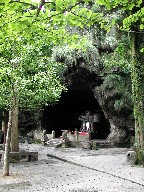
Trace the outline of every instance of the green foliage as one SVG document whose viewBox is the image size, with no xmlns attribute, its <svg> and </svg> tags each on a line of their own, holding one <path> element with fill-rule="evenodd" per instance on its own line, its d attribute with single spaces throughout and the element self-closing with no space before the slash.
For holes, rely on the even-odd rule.
<svg viewBox="0 0 144 192">
<path fill-rule="evenodd" d="M 53 62 L 48 54 L 50 50 L 43 52 L 43 47 L 45 47 L 45 43 L 42 47 L 35 47 L 24 42 L 20 41 L 16 42 L 10 46 L 6 46 L 4 50 L 1 54 L 0 63 L 0 81 L 1 85 L 0 99 L 1 103 L 0 104 L 2 108 L 4 106 L 9 108 L 11 101 L 14 89 L 16 90 L 17 95 L 16 95 L 19 100 L 19 106 L 22 108 L 34 108 L 40 106 L 44 104 L 46 105 L 58 100 L 63 89 L 64 91 L 65 89 L 60 80 L 60 76 L 63 70 L 63 65 L 59 63 Z M 51 49 L 51 47 L 48 48 Z"/>
<path fill-rule="evenodd" d="M 78 43 L 82 45 L 80 46 L 76 45 L 78 46 L 75 47 L 67 45 L 63 46 L 58 46 L 53 49 L 53 59 L 56 60 L 58 58 L 63 61 L 66 65 L 67 66 L 71 66 L 75 65 L 78 66 L 77 60 L 80 58 L 83 58 L 83 65 L 86 67 L 92 67 L 92 65 L 94 69 L 91 70 L 96 70 L 98 66 L 99 62 L 99 57 L 98 50 L 92 43 L 92 39 L 90 39 L 90 36 L 86 35 L 85 36 L 82 40 L 83 40 L 82 44 L 81 42 Z M 88 40 L 89 38 L 89 42 Z M 81 50 L 80 48 L 81 46 Z"/>
<path fill-rule="evenodd" d="M 72 35 L 68 37 L 67 32 L 65 27 L 68 25 L 72 25 L 82 27 L 87 26 L 92 15 L 92 11 L 85 7 L 85 3 L 87 6 L 88 0 L 82 3 L 78 1 L 74 0 L 70 1 L 71 0 L 61 0 L 46 2 L 42 5 L 40 5 L 32 0 L 27 1 L 21 1 L 23 2 L 15 1 L 7 1 L 7 3 L 0 2 L 0 15 L 1 13 L 0 22 L 0 26 L 1 30 L 0 33 L 1 39 L 1 43 L 4 42 L 5 38 L 9 38 L 9 39 L 13 40 L 21 36 L 26 37 L 28 41 L 32 41 L 33 37 L 37 35 L 43 38 L 47 36 L 47 41 L 52 42 L 58 43 L 66 38 L 71 39 Z"/>
<path fill-rule="evenodd" d="M 109 72 L 113 70 L 115 68 L 117 68 L 119 71 L 130 74 L 131 70 L 131 57 L 130 50 L 131 52 L 130 47 L 130 41 L 128 37 L 124 36 L 122 36 L 120 42 L 119 40 L 118 45 L 116 49 L 112 53 L 108 54 L 107 53 L 103 55 L 102 59 L 105 71 Z"/>
<path fill-rule="evenodd" d="M 144 9 L 142 6 L 142 0 L 133 0 L 129 2 L 127 0 L 121 1 L 117 0 L 107 1 L 100 0 L 96 1 L 84 0 L 86 1 L 68 0 L 53 0 L 49 2 L 39 1 L 39 3 L 33 0 L 18 2 L 20 1 L 5 1 L 0 1 L 0 15 L 1 13 L 0 21 L 0 25 L 1 29 L 0 34 L 2 38 L 0 42 L 4 42 L 5 38 L 15 39 L 21 36 L 25 36 L 30 42 L 36 34 L 42 37 L 47 36 L 48 41 L 57 43 L 63 40 L 63 38 L 65 42 L 65 37 L 71 40 L 72 36 L 67 36 L 67 32 L 68 32 L 66 28 L 68 25 L 82 28 L 90 26 L 97 23 L 101 28 L 110 29 L 112 25 L 115 25 L 118 12 L 112 14 L 111 12 L 108 13 L 107 9 L 117 10 L 121 12 L 128 10 L 130 14 L 124 18 L 123 23 L 123 29 L 129 29 L 133 23 L 138 21 L 140 29 L 143 29 L 143 17 Z M 103 5 L 105 5 L 106 9 L 103 8 Z"/>
<path fill-rule="evenodd" d="M 112 74 L 108 74 L 105 76 L 103 84 L 99 87 L 99 92 L 101 93 L 102 97 L 100 103 L 102 106 L 103 104 L 103 100 L 106 101 L 110 99 L 114 98 L 113 103 L 114 101 L 114 110 L 116 111 L 120 111 L 124 109 L 124 110 L 126 109 L 131 111 L 133 104 L 131 96 L 131 90 L 130 79 L 127 77 L 123 77 L 117 74 L 111 73 Z"/>
<path fill-rule="evenodd" d="M 0 22 L 0 29 L 1 27 L 0 36 L 1 36 L 0 43 L 2 47 L 6 39 L 11 40 L 17 40 L 21 35 L 21 37 L 25 37 L 29 42 L 34 44 L 34 37 L 41 38 L 43 42 L 44 41 L 48 41 L 48 44 L 53 43 L 58 43 L 64 39 L 68 37 L 64 28 L 59 26 L 63 23 L 63 15 L 59 14 L 59 18 L 57 15 L 58 13 L 54 11 L 50 11 L 50 10 L 49 6 L 44 8 L 47 8 L 47 14 L 43 14 L 41 10 L 38 19 L 36 16 L 38 8 L 38 4 L 31 0 L 32 1 L 27 1 L 19 2 L 15 1 L 7 4 L 0 3 L 0 15 L 1 13 Z"/>
<path fill-rule="evenodd" d="M 116 100 L 114 104 L 114 107 L 116 111 L 121 111 L 122 109 L 127 110 L 128 110 L 132 111 L 133 103 L 131 97 L 131 93 L 129 89 L 123 89 L 126 91 L 124 92 L 123 91 L 119 93 L 125 93 L 121 96 L 121 98 Z M 133 114 L 132 113 L 131 118 L 133 118 Z"/>
<path fill-rule="evenodd" d="M 126 13 L 125 16 L 125 18 L 123 20 L 123 24 L 120 28 L 124 30 L 128 30 L 132 29 L 133 25 L 135 25 L 137 22 L 137 29 L 143 29 L 143 17 L 144 13 L 143 0 L 133 0 L 129 1 L 125 0 L 122 1 L 118 0 L 106 1 L 102 0 L 98 0 L 99 5 L 103 5 L 105 6 L 107 10 L 120 10 Z"/>
</svg>

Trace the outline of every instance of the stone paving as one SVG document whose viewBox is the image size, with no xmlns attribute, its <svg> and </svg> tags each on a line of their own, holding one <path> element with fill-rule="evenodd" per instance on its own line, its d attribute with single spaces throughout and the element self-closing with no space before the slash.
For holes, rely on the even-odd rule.
<svg viewBox="0 0 144 192">
<path fill-rule="evenodd" d="M 21 191 L 26 192 L 39 192 L 37 191 L 46 192 L 144 192 L 144 168 L 141 166 L 137 166 L 129 165 L 126 160 L 126 156 L 128 149 L 124 148 L 111 148 L 95 150 L 87 150 L 76 148 L 57 148 L 57 149 L 50 147 L 33 144 L 21 144 L 20 147 L 22 149 L 27 149 L 39 152 L 39 160 L 34 162 L 29 162 L 11 163 L 10 168 L 11 176 L 4 178 L 0 176 L 0 192 L 17 192 Z M 2 173 L 2 165 L 0 165 L 0 173 Z"/>
</svg>

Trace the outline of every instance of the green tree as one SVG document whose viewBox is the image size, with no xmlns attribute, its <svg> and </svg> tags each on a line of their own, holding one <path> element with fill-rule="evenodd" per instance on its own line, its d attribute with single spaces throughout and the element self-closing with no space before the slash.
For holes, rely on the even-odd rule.
<svg viewBox="0 0 144 192">
<path fill-rule="evenodd" d="M 114 18 L 110 17 L 109 17 L 111 23 L 117 26 L 118 30 L 123 32 L 127 32 L 129 35 L 131 42 L 131 62 L 130 60 L 131 68 L 131 75 L 132 91 L 132 95 L 134 106 L 135 129 L 135 141 L 136 159 L 136 163 L 140 164 L 144 164 L 144 115 L 143 110 L 144 106 L 143 99 L 143 95 L 144 91 L 142 83 L 143 77 L 142 78 L 142 73 L 143 65 L 141 57 L 143 58 L 142 54 L 143 48 L 141 49 L 139 44 L 137 43 L 140 37 L 140 35 L 144 33 L 144 25 L 143 21 L 144 11 L 144 4 L 142 0 L 138 0 L 126 1 L 128 0 L 120 1 L 118 0 L 108 1 L 99 0 L 97 1 L 100 6 L 104 6 L 107 11 L 110 14 L 113 10 L 119 17 Z M 105 17 L 105 24 L 108 18 L 108 17 Z"/>
<path fill-rule="evenodd" d="M 9 117 L 8 136 L 10 135 L 10 131 L 11 129 L 11 147 L 12 151 L 19 151 L 18 142 L 18 112 L 19 108 L 31 109 L 32 108 L 37 108 L 43 105 L 48 105 L 58 100 L 62 91 L 66 88 L 61 84 L 60 76 L 63 71 L 63 65 L 54 63 L 50 57 L 50 53 L 51 46 L 43 44 L 43 46 L 39 47 L 35 47 L 31 45 L 26 44 L 24 41 L 20 40 L 9 46 L 7 44 L 1 53 L 0 64 L 0 77 L 1 89 L 0 94 L 1 108 L 9 110 Z M 10 138 L 7 136 L 7 142 L 6 146 L 5 155 L 6 162 L 8 161 L 8 156 L 6 156 L 7 153 L 8 155 Z M 4 165 L 4 176 L 9 174 L 8 166 L 7 168 L 8 163 L 6 163 Z M 47 48 L 47 52 L 45 49 L 43 48 Z"/>
</svg>

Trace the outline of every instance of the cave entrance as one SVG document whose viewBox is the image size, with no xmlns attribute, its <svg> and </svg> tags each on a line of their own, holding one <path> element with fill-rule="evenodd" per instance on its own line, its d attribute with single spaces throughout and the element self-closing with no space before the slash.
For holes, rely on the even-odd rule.
<svg viewBox="0 0 144 192">
<path fill-rule="evenodd" d="M 108 121 L 105 117 L 102 110 L 94 96 L 93 92 L 89 89 L 85 90 L 79 89 L 74 89 L 70 88 L 67 92 L 63 92 L 59 101 L 59 102 L 51 106 L 45 107 L 43 111 L 42 123 L 42 127 L 47 130 L 48 133 L 52 133 L 50 132 L 55 129 L 56 137 L 59 137 L 62 133 L 61 129 L 62 130 L 68 130 L 73 131 L 76 129 L 81 130 L 82 128 L 83 120 L 80 118 L 83 116 L 88 112 L 90 116 L 94 114 L 99 114 L 100 118 L 100 121 L 93 122 L 93 127 L 95 132 L 96 129 L 97 134 L 94 136 L 98 139 L 103 139 L 107 138 L 107 137 L 110 132 L 110 126 Z"/>
</svg>

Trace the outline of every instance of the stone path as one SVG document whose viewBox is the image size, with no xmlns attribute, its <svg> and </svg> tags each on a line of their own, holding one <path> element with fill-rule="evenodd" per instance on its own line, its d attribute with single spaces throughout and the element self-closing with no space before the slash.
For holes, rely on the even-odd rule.
<svg viewBox="0 0 144 192">
<path fill-rule="evenodd" d="M 28 145 L 22 144 L 19 148 L 33 150 L 39 152 L 39 160 L 36 162 L 26 162 L 14 163 L 10 165 L 11 176 L 4 178 L 0 177 L 0 192 L 17 192 L 21 191 L 26 192 L 35 192 L 39 191 L 44 192 L 107 192 L 144 192 L 144 167 L 137 167 L 127 164 L 126 159 L 127 149 L 113 148 L 102 149 L 96 150 L 87 150 L 72 148 L 62 148 L 54 149 L 56 148 L 45 147 L 38 145 Z M 2 170 L 0 166 L 0 173 Z"/>
</svg>

